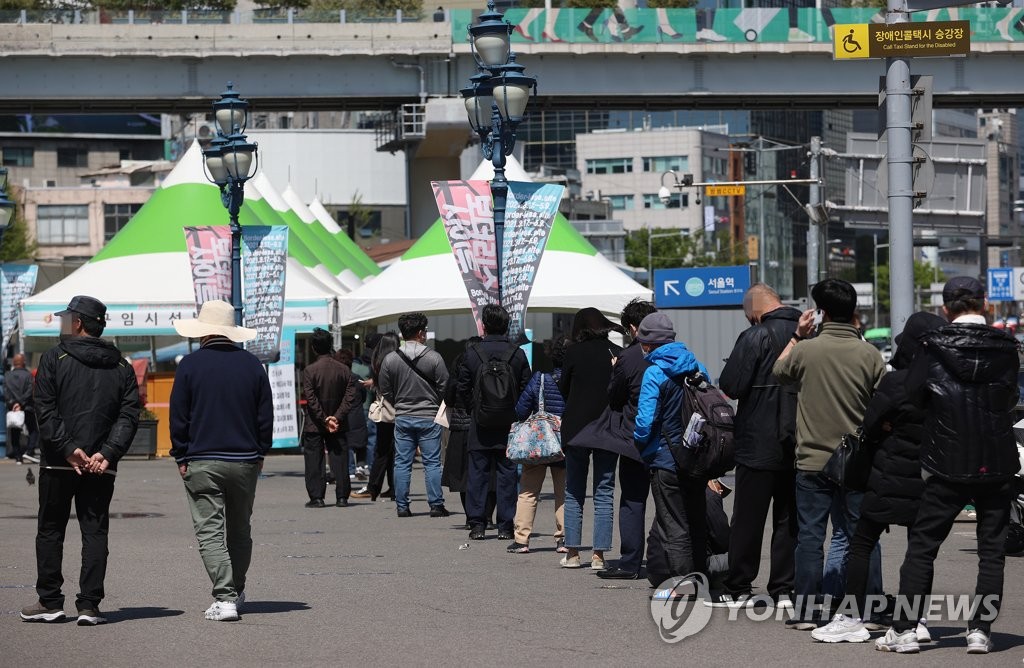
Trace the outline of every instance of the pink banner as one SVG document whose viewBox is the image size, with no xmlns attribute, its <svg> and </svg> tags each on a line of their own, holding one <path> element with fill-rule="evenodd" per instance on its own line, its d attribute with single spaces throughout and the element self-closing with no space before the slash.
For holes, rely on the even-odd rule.
<svg viewBox="0 0 1024 668">
<path fill-rule="evenodd" d="M 221 300 L 231 302 L 232 275 L 231 266 L 231 241 L 230 228 L 226 226 L 204 226 L 202 227 L 185 227 L 184 230 L 191 266 L 197 310 L 207 300 Z"/>
<path fill-rule="evenodd" d="M 483 307 L 489 303 L 498 303 L 497 265 L 491 192 L 488 181 L 463 181 L 432 182 L 435 198 L 453 253 L 466 287 L 479 334 L 483 334 L 481 315 Z"/>
</svg>

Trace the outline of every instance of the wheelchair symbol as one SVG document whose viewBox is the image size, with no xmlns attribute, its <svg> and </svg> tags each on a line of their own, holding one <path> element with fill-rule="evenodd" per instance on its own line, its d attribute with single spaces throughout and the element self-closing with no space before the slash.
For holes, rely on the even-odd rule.
<svg viewBox="0 0 1024 668">
<path fill-rule="evenodd" d="M 842 41 L 842 45 L 845 52 L 850 53 L 854 53 L 861 50 L 862 47 L 854 40 L 854 29 L 851 29 L 848 35 L 845 36 Z"/>
</svg>

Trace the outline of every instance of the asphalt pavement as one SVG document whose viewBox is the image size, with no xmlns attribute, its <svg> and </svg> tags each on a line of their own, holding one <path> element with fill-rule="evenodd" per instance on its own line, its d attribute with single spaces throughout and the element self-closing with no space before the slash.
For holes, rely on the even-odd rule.
<svg viewBox="0 0 1024 668">
<path fill-rule="evenodd" d="M 0 462 L 0 608 L 1 666 L 105 665 L 114 666 L 413 665 L 489 665 L 608 666 L 695 663 L 702 666 L 909 665 L 1022 665 L 1024 646 L 1024 558 L 1007 558 L 1004 606 L 993 630 L 998 652 L 985 656 L 966 656 L 963 622 L 936 622 L 932 629 L 938 640 L 916 656 L 884 655 L 868 644 L 821 645 L 812 641 L 808 632 L 786 630 L 780 620 L 752 621 L 742 613 L 732 621 L 727 610 L 715 610 L 704 630 L 673 644 L 662 641 L 652 616 L 647 580 L 606 582 L 589 570 L 561 570 L 553 539 L 553 502 L 547 482 L 529 555 L 508 554 L 492 532 L 485 541 L 468 541 L 457 493 L 445 496 L 451 518 L 429 518 L 421 469 L 413 472 L 412 518 L 396 518 L 394 503 L 354 500 L 349 508 L 306 509 L 301 456 L 269 457 L 258 487 L 253 521 L 254 553 L 242 620 L 230 623 L 206 621 L 202 614 L 213 598 L 197 551 L 182 484 L 172 460 L 122 461 L 111 508 L 110 553 L 103 610 L 111 623 L 96 627 L 23 623 L 17 615 L 22 606 L 35 602 L 34 540 L 39 491 L 24 480 L 29 467 Z M 972 593 L 976 574 L 974 524 L 964 516 L 939 552 L 934 592 L 948 594 Z M 882 538 L 885 589 L 896 590 L 906 533 L 900 528 Z M 66 610 L 73 615 L 81 543 L 73 517 L 65 548 Z M 584 541 L 592 535 L 589 503 L 584 515 Z M 764 585 L 768 562 L 764 560 L 756 585 Z"/>
</svg>

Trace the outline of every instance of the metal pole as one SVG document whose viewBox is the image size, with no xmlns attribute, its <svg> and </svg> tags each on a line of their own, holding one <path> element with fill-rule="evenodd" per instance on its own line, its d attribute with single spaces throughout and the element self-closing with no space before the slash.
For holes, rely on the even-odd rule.
<svg viewBox="0 0 1024 668">
<path fill-rule="evenodd" d="M 505 177 L 505 169 L 506 161 L 503 131 L 503 121 L 498 111 L 496 103 L 492 107 L 492 136 L 493 140 L 492 157 L 492 163 L 494 170 L 494 176 L 491 182 L 491 189 L 494 201 L 493 212 L 494 227 L 497 283 L 499 304 L 503 304 L 503 248 L 505 213 L 508 183 Z"/>
<path fill-rule="evenodd" d="M 874 308 L 873 327 L 879 327 L 879 305 L 878 282 L 878 236 L 875 232 L 872 236 L 873 238 L 873 304 Z"/>
<path fill-rule="evenodd" d="M 648 275 L 648 286 L 653 289 L 653 267 L 652 252 L 653 230 L 650 221 L 648 221 L 647 226 L 648 235 L 647 244 L 647 255 L 648 263 L 647 261 Z"/>
<path fill-rule="evenodd" d="M 241 228 L 239 221 L 239 213 L 244 197 L 244 182 L 232 177 L 227 186 L 230 190 L 229 197 L 229 206 L 231 241 L 231 263 L 232 275 L 231 302 L 235 312 L 235 325 L 242 326 L 241 266 L 240 262 Z"/>
<path fill-rule="evenodd" d="M 764 213 L 765 202 L 764 198 L 766 186 L 762 186 L 760 195 L 759 214 L 758 268 L 758 280 L 762 283 L 767 283 L 767 269 L 766 252 L 767 248 L 766 237 L 766 225 Z M 762 177 L 762 160 L 763 138 L 758 137 L 757 166 L 757 175 L 760 180 Z"/>
<path fill-rule="evenodd" d="M 891 316 L 891 330 L 894 337 L 902 331 L 913 310 L 914 297 L 913 248 L 913 177 L 912 171 L 913 151 L 911 132 L 912 110 L 909 58 L 890 58 L 886 60 L 887 144 L 889 231 L 889 253 Z M 909 15 L 905 0 L 887 0 L 886 24 L 908 23 Z"/>
<path fill-rule="evenodd" d="M 807 234 L 807 286 L 809 295 L 811 286 L 818 282 L 820 274 L 819 262 L 820 256 L 820 231 L 814 219 L 811 217 Z M 814 135 L 811 139 L 810 152 L 810 178 L 817 180 L 820 175 L 821 138 Z M 821 202 L 820 187 L 816 182 L 810 185 L 809 198 L 809 204 L 812 211 L 817 209 Z"/>
</svg>

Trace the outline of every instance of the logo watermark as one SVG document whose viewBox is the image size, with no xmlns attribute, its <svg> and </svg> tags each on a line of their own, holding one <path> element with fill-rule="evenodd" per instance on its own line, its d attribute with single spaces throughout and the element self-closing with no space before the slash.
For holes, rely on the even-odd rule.
<svg viewBox="0 0 1024 668">
<path fill-rule="evenodd" d="M 658 628 L 659 635 L 662 641 L 673 644 L 698 633 L 705 628 L 712 616 L 712 609 L 702 604 L 710 596 L 707 577 L 699 572 L 684 576 L 671 578 L 661 583 L 651 597 L 650 606 L 651 615 Z"/>
</svg>

